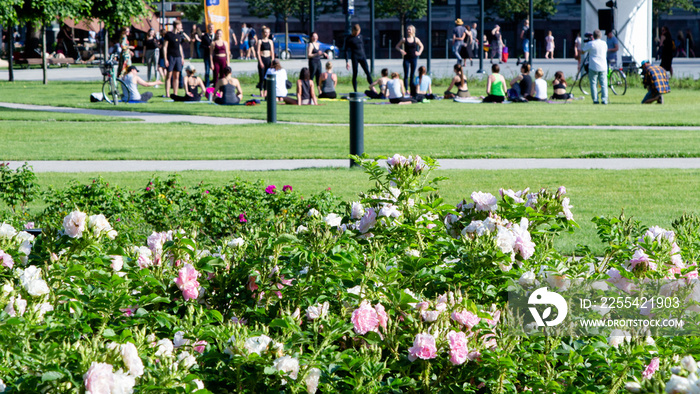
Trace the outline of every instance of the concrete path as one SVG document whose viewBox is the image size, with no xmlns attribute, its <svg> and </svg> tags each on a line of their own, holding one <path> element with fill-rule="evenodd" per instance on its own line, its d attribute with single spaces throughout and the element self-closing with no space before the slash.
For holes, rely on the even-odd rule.
<svg viewBox="0 0 700 394">
<path fill-rule="evenodd" d="M 99 67 L 72 67 L 68 68 L 53 68 L 48 70 L 48 81 L 101 81 L 102 77 Z M 577 62 L 573 59 L 535 59 L 532 69 L 543 68 L 546 77 L 551 80 L 556 71 L 561 71 L 570 78 L 574 78 L 577 72 Z M 673 58 L 674 77 L 700 77 L 700 58 Z M 453 75 L 454 59 L 435 59 L 431 61 L 431 70 L 434 77 L 448 77 Z M 14 73 L 16 81 L 40 81 L 43 77 L 42 71 L 39 67 L 32 69 L 15 69 Z M 400 59 L 376 59 L 375 64 L 375 75 L 379 75 L 381 69 L 387 68 L 391 71 L 396 71 L 402 74 L 402 64 Z M 236 61 L 231 64 L 234 75 L 245 74 L 257 74 L 257 62 L 252 61 Z M 303 67 L 308 67 L 308 62 L 304 58 L 282 61 L 283 67 L 291 73 L 297 73 Z M 519 68 L 513 60 L 500 65 L 502 74 L 508 77 L 519 73 Z M 470 76 L 482 76 L 490 74 L 490 62 L 484 61 L 484 68 L 488 74 L 477 74 L 478 66 L 478 61 L 475 61 L 473 66 L 469 65 L 465 68 L 466 74 Z M 334 65 L 334 71 L 341 76 L 349 76 L 352 72 L 345 70 L 345 62 L 342 58 L 331 61 Z M 3 68 L 0 72 L 0 80 L 8 80 L 8 70 Z M 197 67 L 199 73 L 202 74 L 204 64 L 200 61 L 191 63 Z M 142 77 L 145 77 L 146 69 L 142 64 L 135 64 L 139 69 Z M 419 58 L 419 66 L 426 65 L 427 61 Z"/>
<path fill-rule="evenodd" d="M 166 123 L 187 122 L 199 124 L 220 125 L 259 124 L 266 122 L 261 120 L 191 115 L 180 115 L 157 113 L 77 108 L 9 103 L 0 102 L 0 107 L 17 109 L 80 114 L 141 119 L 147 123 Z M 507 128 L 520 129 L 524 127 L 546 129 L 586 129 L 609 130 L 637 130 L 642 128 L 646 130 L 679 130 L 700 131 L 700 126 L 628 126 L 594 125 L 572 125 L 568 126 L 554 125 L 498 125 L 499 128 Z M 439 124 L 365 124 L 366 127 L 391 127 L 414 128 L 485 128 L 494 127 L 494 125 L 469 125 Z M 347 127 L 348 123 L 334 123 L 278 122 L 282 124 L 316 126 L 323 127 Z"/>
<path fill-rule="evenodd" d="M 299 160 L 224 160 L 158 161 L 136 161 L 132 160 L 116 161 L 29 161 L 35 172 L 138 172 L 202 170 L 223 171 L 249 171 L 292 170 L 306 168 L 348 168 L 350 159 L 301 159 Z M 649 169 L 700 169 L 700 158 L 687 158 L 667 159 L 662 159 L 438 159 L 441 169 L 452 170 L 507 170 L 530 169 L 595 169 L 618 170 Z M 10 168 L 18 168 L 23 162 L 9 162 Z"/>
</svg>

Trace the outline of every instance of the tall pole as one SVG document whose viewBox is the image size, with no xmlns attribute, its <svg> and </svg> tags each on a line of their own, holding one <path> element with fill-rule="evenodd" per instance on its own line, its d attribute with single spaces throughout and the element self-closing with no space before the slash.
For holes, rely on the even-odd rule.
<svg viewBox="0 0 700 394">
<path fill-rule="evenodd" d="M 372 75 L 374 75 L 375 69 L 375 54 L 376 56 L 375 49 L 375 0 L 370 0 L 370 44 L 371 48 L 370 53 L 371 57 L 370 66 L 370 71 Z"/>
<path fill-rule="evenodd" d="M 461 0 L 456 0 L 455 3 L 455 19 L 460 18 L 461 20 L 461 8 L 462 8 L 461 4 Z"/>
<path fill-rule="evenodd" d="M 47 83 L 47 61 L 45 53 L 47 52 L 46 47 L 46 27 L 44 22 L 42 20 L 42 33 L 41 31 L 42 37 L 42 52 L 41 54 L 42 58 L 43 80 L 43 84 L 46 85 Z"/>
<path fill-rule="evenodd" d="M 477 30 L 477 38 L 480 52 L 479 57 L 479 68 L 476 73 L 482 74 L 486 72 L 483 67 L 484 54 L 483 41 L 483 35 L 485 31 L 484 20 L 484 0 L 480 0 L 480 21 L 479 30 Z"/>
<path fill-rule="evenodd" d="M 13 63 L 14 61 L 13 56 L 15 55 L 13 54 L 14 48 L 14 33 L 15 27 L 14 25 L 10 28 L 9 35 L 10 33 L 9 42 L 10 43 L 9 50 L 8 66 L 9 76 L 9 81 L 12 82 L 14 81 Z"/>
<path fill-rule="evenodd" d="M 161 28 L 162 30 L 166 29 L 166 25 L 165 8 L 165 1 L 163 0 L 161 0 L 161 14 L 162 24 Z"/>
<path fill-rule="evenodd" d="M 309 0 L 310 2 L 310 26 L 309 37 L 315 30 L 315 0 Z"/>
<path fill-rule="evenodd" d="M 533 0 L 529 0 L 529 23 L 530 27 L 529 32 L 530 48 L 530 59 L 529 57 L 530 62 L 531 70 L 533 66 L 533 61 L 535 52 L 534 43 L 534 11 Z"/>
<path fill-rule="evenodd" d="M 431 6 L 432 0 L 427 0 L 427 73 L 430 74 L 431 72 L 432 45 L 432 23 Z"/>
</svg>

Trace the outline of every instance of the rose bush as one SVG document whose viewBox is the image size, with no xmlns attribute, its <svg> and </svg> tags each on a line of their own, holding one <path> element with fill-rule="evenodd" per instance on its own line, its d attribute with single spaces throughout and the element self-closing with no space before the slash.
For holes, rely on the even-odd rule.
<svg viewBox="0 0 700 394">
<path fill-rule="evenodd" d="M 673 223 L 673 230 L 646 228 L 624 217 L 595 219 L 606 252 L 595 257 L 582 245 L 575 259 L 552 248 L 554 238 L 577 227 L 566 190 L 477 191 L 453 205 L 439 198 L 439 179 L 430 175 L 437 163 L 428 158 L 392 156 L 383 167 L 378 161 L 358 159 L 376 185 L 353 202 L 341 203 L 328 192 L 304 198 L 290 187 L 236 181 L 224 186 L 200 185 L 188 191 L 175 178 L 151 180 L 143 190 L 127 191 L 100 180 L 44 193 L 46 211 L 29 218 L 44 230 L 35 238 L 22 229 L 27 216 L 4 211 L 0 228 L 0 345 L 0 388 L 10 392 L 85 392 L 96 393 L 163 392 L 424 392 L 511 393 L 527 391 L 547 393 L 582 392 L 688 392 L 698 380 L 693 356 L 700 351 L 698 336 L 651 336 L 622 331 L 585 337 L 517 336 L 508 332 L 507 291 L 517 284 L 528 290 L 537 286 L 574 287 L 581 278 L 596 278 L 627 291 L 634 279 L 674 281 L 667 291 L 690 301 L 689 317 L 700 298 L 693 286 L 700 249 L 700 219 L 687 215 Z"/>
</svg>

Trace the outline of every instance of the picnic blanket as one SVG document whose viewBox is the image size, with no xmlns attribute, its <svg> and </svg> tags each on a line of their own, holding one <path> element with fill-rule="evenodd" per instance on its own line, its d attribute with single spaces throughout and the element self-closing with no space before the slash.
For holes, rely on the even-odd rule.
<svg viewBox="0 0 700 394">
<path fill-rule="evenodd" d="M 464 98 L 460 97 L 456 97 L 452 100 L 459 103 L 465 103 L 469 104 L 482 103 L 482 99 L 481 98 L 473 97 L 466 97 Z M 507 100 L 502 103 L 504 104 L 509 104 L 513 102 Z"/>
</svg>

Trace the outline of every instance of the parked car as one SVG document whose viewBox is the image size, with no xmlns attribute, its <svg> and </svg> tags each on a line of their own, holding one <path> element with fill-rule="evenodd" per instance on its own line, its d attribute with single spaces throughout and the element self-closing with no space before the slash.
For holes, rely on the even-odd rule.
<svg viewBox="0 0 700 394">
<path fill-rule="evenodd" d="M 289 33 L 289 38 L 288 51 L 284 51 L 285 45 L 285 33 L 277 33 L 273 35 L 276 57 L 285 60 L 291 58 L 305 58 L 307 46 L 310 40 L 309 35 L 298 33 Z M 319 49 L 324 52 L 325 52 L 329 59 L 333 59 L 339 57 L 339 51 L 337 46 L 323 43 L 319 41 Z"/>
</svg>

